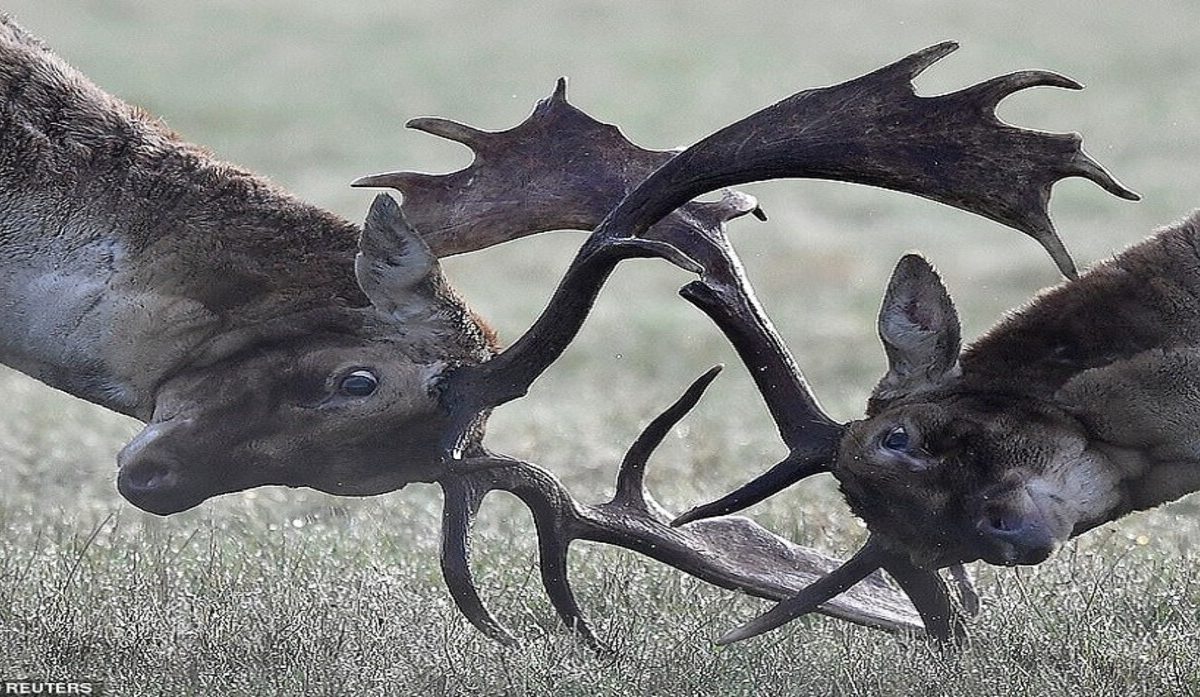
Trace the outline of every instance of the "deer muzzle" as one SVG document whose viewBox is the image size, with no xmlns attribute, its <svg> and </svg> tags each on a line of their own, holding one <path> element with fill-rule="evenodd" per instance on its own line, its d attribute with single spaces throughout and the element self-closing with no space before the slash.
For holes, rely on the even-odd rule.
<svg viewBox="0 0 1200 697">
<path fill-rule="evenodd" d="M 1054 500 L 1037 487 L 1023 484 L 990 492 L 982 498 L 974 527 L 981 541 L 981 558 L 989 563 L 1008 566 L 1037 564 L 1045 561 L 1070 534 L 1071 527 L 1057 511 Z"/>
<path fill-rule="evenodd" d="M 166 424 L 153 424 L 144 430 L 118 454 L 119 471 L 117 481 L 118 490 L 130 503 L 148 512 L 164 516 L 192 508 L 207 499 L 211 492 L 200 491 L 188 477 L 182 463 L 163 448 L 159 442 L 166 429 Z"/>
</svg>

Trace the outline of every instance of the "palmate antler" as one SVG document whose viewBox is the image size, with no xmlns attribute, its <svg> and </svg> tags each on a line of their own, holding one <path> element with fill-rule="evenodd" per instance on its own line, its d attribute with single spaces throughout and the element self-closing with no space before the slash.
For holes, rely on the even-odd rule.
<svg viewBox="0 0 1200 697">
<path fill-rule="evenodd" d="M 368 177 L 360 185 L 393 186 L 405 193 L 404 211 L 436 252 L 453 253 L 548 229 L 596 227 L 569 268 L 544 313 L 509 349 L 484 364 L 460 368 L 447 378 L 440 400 L 456 424 L 445 443 L 452 467 L 442 481 L 448 499 L 443 566 L 458 606 L 483 630 L 501 639 L 508 636 L 482 606 L 468 573 L 466 533 L 484 492 L 497 488 L 512 491 L 533 508 L 541 543 L 543 579 L 564 621 L 594 641 L 566 584 L 564 558 L 569 540 L 583 538 L 631 547 L 716 584 L 774 598 L 799 596 L 788 608 L 817 609 L 862 623 L 894 629 L 912 628 L 916 617 L 885 584 L 858 585 L 836 600 L 835 596 L 882 566 L 906 591 L 929 634 L 944 639 L 960 633 L 962 624 L 942 578 L 875 544 L 808 592 L 800 592 L 829 571 L 824 561 L 779 539 L 744 519 L 698 520 L 750 505 L 785 483 L 827 470 L 845 426 L 825 415 L 753 294 L 725 234 L 724 221 L 757 209 L 750 197 L 729 193 L 720 204 L 688 203 L 696 196 L 726 186 L 768 178 L 813 177 L 859 182 L 914 193 L 997 220 L 1029 234 L 1046 247 L 1065 275 L 1075 269 L 1049 221 L 1046 209 L 1051 184 L 1065 176 L 1086 176 L 1120 197 L 1136 198 L 1079 149 L 1079 136 L 1035 132 L 1004 125 L 992 112 L 1004 95 L 1038 84 L 1078 88 L 1066 78 L 1047 72 L 1017 72 L 951 94 L 927 98 L 914 95 L 910 80 L 956 46 L 948 43 L 927 49 L 865 76 L 833 87 L 802 92 L 724 129 L 675 156 L 639 149 L 566 103 L 563 83 L 520 127 L 492 134 L 444 120 L 419 120 L 414 126 L 470 145 L 478 157 L 469 169 L 450 175 L 391 174 Z M 749 487 L 683 518 L 691 524 L 671 531 L 660 508 L 645 496 L 640 510 L 627 492 L 603 507 L 577 504 L 549 474 L 531 464 L 467 449 L 467 435 L 489 409 L 522 396 L 573 340 L 607 277 L 621 260 L 635 257 L 661 257 L 700 276 L 680 293 L 710 316 L 731 342 L 750 371 L 789 450 L 789 456 Z M 622 477 L 639 479 L 640 464 L 650 448 L 634 446 Z M 973 606 L 974 596 L 960 569 L 955 570 L 964 607 Z M 782 545 L 787 554 L 760 553 Z M 768 589 L 762 578 L 781 579 Z"/>
</svg>

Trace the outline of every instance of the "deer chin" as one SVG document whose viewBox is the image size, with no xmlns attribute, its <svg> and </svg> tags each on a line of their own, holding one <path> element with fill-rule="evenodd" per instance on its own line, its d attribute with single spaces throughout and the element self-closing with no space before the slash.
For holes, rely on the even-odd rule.
<svg viewBox="0 0 1200 697">
<path fill-rule="evenodd" d="M 408 477 L 400 477 L 390 473 L 362 480 L 303 485 L 326 494 L 341 496 L 364 497 L 380 495 L 399 491 L 415 481 Z"/>
</svg>

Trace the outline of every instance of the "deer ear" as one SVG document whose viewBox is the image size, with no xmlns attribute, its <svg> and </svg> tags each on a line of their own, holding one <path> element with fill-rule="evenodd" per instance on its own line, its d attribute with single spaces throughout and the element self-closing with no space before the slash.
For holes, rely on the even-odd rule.
<svg viewBox="0 0 1200 697">
<path fill-rule="evenodd" d="M 951 299 L 935 270 L 926 260 L 917 255 L 905 255 L 897 265 L 890 280 L 879 315 L 878 328 L 889 362 L 889 370 L 876 389 L 875 398 L 892 398 L 926 389 L 957 373 L 961 334 L 959 319 Z"/>
<path fill-rule="evenodd" d="M 373 200 L 359 242 L 359 251 L 355 260 L 355 273 L 359 285 L 374 306 L 384 313 L 399 319 L 434 299 L 431 292 L 437 283 L 429 283 L 441 279 L 441 271 L 437 259 L 420 236 L 406 221 L 397 203 L 388 194 L 380 194 Z"/>
</svg>

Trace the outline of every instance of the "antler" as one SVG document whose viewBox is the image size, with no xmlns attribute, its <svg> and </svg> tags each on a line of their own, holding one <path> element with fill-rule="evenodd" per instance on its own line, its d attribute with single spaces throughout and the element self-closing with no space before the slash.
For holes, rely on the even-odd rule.
<svg viewBox="0 0 1200 697">
<path fill-rule="evenodd" d="M 614 498 L 605 504 L 589 505 L 576 501 L 553 475 L 534 464 L 490 453 L 456 461 L 453 472 L 440 480 L 447 498 L 443 522 L 442 568 L 455 601 L 470 621 L 485 634 L 505 643 L 516 642 L 484 606 L 470 577 L 468 533 L 484 494 L 500 489 L 517 495 L 532 510 L 539 541 L 539 563 L 544 586 L 561 619 L 595 649 L 605 648 L 583 617 L 567 577 L 567 551 L 572 541 L 581 539 L 620 546 L 657 559 L 715 585 L 775 600 L 786 599 L 838 567 L 838 561 L 778 537 L 746 518 L 732 517 L 701 521 L 684 529 L 670 526 L 671 517 L 646 490 L 643 479 L 649 457 L 678 421 L 694 406 L 721 368 L 717 366 L 696 380 L 680 399 L 648 425 L 621 461 Z M 823 613 L 868 626 L 920 633 L 923 627 L 918 613 L 879 574 L 865 575 L 866 581 L 819 608 Z"/>
<path fill-rule="evenodd" d="M 724 186 L 770 178 L 809 177 L 845 180 L 910 192 L 991 218 L 1031 235 L 1047 249 L 1065 275 L 1074 275 L 1074 266 L 1050 222 L 1046 208 L 1052 183 L 1067 176 L 1087 177 L 1118 196 L 1137 199 L 1079 149 L 1079 136 L 1031 131 L 1002 124 L 992 110 L 1004 96 L 1036 84 L 1078 88 L 1077 84 L 1053 73 L 1019 72 L 946 95 L 918 98 L 910 83 L 915 76 L 957 46 L 945 42 L 841 85 L 798 93 L 716 133 L 668 160 L 631 191 L 625 192 L 664 155 L 635 147 L 566 103 L 563 82 L 521 127 L 492 134 L 444 120 L 421 120 L 414 126 L 471 145 L 478 157 L 469 169 L 449 175 L 389 174 L 359 180 L 358 185 L 392 185 L 406 193 L 405 212 L 440 254 L 466 250 L 555 227 L 596 227 L 575 258 L 542 316 L 509 348 L 484 364 L 459 368 L 446 379 L 440 400 L 455 422 L 445 445 L 457 472 L 448 480 L 448 580 L 463 611 L 492 636 L 506 636 L 482 609 L 465 570 L 465 532 L 484 492 L 493 488 L 542 492 L 522 497 L 535 511 L 544 554 L 556 560 L 574 534 L 581 510 L 551 478 L 536 487 L 522 483 L 546 475 L 529 464 L 507 459 L 465 457 L 466 433 L 492 408 L 522 396 L 573 340 L 607 277 L 623 258 L 660 257 L 701 276 L 680 292 L 715 321 L 748 367 L 789 450 L 789 456 L 750 485 L 675 522 L 695 521 L 680 533 L 711 522 L 698 519 L 741 509 L 810 474 L 826 471 L 845 427 L 824 414 L 775 329 L 762 311 L 725 236 L 724 222 L 757 209 L 751 198 L 734 192 L 715 205 L 690 202 L 694 197 Z M 788 617 L 829 600 L 874 568 L 886 568 L 913 600 L 930 635 L 946 638 L 962 631 L 944 582 L 935 572 L 918 569 L 900 555 L 871 551 L 856 556 L 850 569 L 789 605 Z M 601 539 L 653 555 L 661 533 L 638 525 L 627 530 L 627 542 Z M 573 599 L 548 581 L 552 596 L 568 624 L 581 627 Z M 953 569 L 964 606 L 969 609 L 976 599 L 961 568 Z M 760 594 L 747 573 L 727 585 Z M 567 527 L 556 527 L 538 508 L 557 511 Z M 870 623 L 900 628 L 885 611 Z M 560 578 L 549 571 L 543 560 L 544 579 Z"/>
<path fill-rule="evenodd" d="M 416 118 L 406 126 L 467 145 L 476 157 L 465 170 L 440 176 L 406 171 L 371 175 L 356 180 L 351 186 L 394 188 L 404 193 L 402 212 L 438 257 L 472 251 L 524 236 L 552 230 L 592 230 L 626 195 L 678 152 L 645 149 L 627 140 L 616 126 L 599 122 L 566 101 L 567 79 L 560 77 L 551 96 L 538 102 L 532 114 L 517 127 L 493 133 L 442 118 Z M 717 206 L 725 220 L 752 212 L 765 220 L 753 197 L 740 194 Z M 712 205 L 697 204 L 711 211 Z"/>
</svg>

